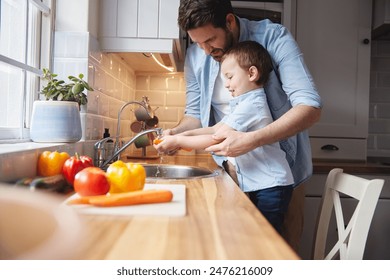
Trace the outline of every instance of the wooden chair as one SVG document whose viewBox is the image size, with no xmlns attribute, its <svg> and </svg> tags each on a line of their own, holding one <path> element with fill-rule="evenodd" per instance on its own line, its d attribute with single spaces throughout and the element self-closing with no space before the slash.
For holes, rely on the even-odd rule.
<svg viewBox="0 0 390 280">
<path fill-rule="evenodd" d="M 368 180 L 359 177 L 344 173 L 342 169 L 335 169 L 331 170 L 327 178 L 316 227 L 316 235 L 314 241 L 314 259 L 335 259 L 338 257 L 342 260 L 362 260 L 366 242 L 373 215 L 385 180 L 379 179 Z M 346 216 L 343 210 L 340 195 L 353 198 L 358 201 L 347 225 L 344 221 Z M 330 249 L 326 247 L 329 226 L 334 208 L 334 214 L 333 219 L 335 219 L 338 239 Z"/>
</svg>

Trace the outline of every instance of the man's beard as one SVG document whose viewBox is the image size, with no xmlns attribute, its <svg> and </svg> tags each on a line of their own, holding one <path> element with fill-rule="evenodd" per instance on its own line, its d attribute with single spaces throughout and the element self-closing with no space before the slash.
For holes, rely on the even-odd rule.
<svg viewBox="0 0 390 280">
<path fill-rule="evenodd" d="M 213 59 L 219 62 L 221 61 L 222 57 L 227 50 L 233 46 L 233 33 L 229 31 L 226 31 L 226 42 L 224 48 L 215 48 L 211 51 L 210 55 L 214 58 Z"/>
</svg>

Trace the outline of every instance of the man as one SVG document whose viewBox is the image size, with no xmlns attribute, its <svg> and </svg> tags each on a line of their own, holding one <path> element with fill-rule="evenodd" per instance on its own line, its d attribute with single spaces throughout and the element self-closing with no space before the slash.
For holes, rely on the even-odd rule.
<svg viewBox="0 0 390 280">
<path fill-rule="evenodd" d="M 274 121 L 265 127 L 252 132 L 227 131 L 215 134 L 214 139 L 218 142 L 223 141 L 206 149 L 213 154 L 217 163 L 222 166 L 234 177 L 234 157 L 245 153 L 263 145 L 279 142 L 284 151 L 294 177 L 294 186 L 297 186 L 312 175 L 311 151 L 309 139 L 306 129 L 319 120 L 321 112 L 321 102 L 312 78 L 303 60 L 303 56 L 294 39 L 285 27 L 278 24 L 274 24 L 267 20 L 257 22 L 239 18 L 234 15 L 230 0 L 182 0 L 180 4 L 178 22 L 180 27 L 187 32 L 194 44 L 188 47 L 185 64 L 185 72 L 187 101 L 185 115 L 176 127 L 167 130 L 163 133 L 173 135 L 190 129 L 211 126 L 220 121 L 225 115 L 229 114 L 229 96 L 225 91 L 220 71 L 220 60 L 225 51 L 238 42 L 250 40 L 256 41 L 265 47 L 272 57 L 274 70 L 270 74 L 269 80 L 265 87 L 268 102 Z M 162 152 L 168 152 L 177 148 L 162 145 L 158 148 Z M 289 242 L 294 248 L 299 240 Z M 298 230 L 300 234 L 302 227 L 302 217 Z M 289 241 L 290 237 L 285 234 L 285 238 Z M 302 206 L 299 211 L 302 216 Z"/>
</svg>

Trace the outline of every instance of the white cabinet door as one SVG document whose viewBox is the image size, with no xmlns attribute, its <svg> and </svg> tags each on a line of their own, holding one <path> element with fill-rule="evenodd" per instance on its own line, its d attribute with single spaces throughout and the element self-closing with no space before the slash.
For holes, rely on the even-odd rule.
<svg viewBox="0 0 390 280">
<path fill-rule="evenodd" d="M 99 15 L 99 37 L 116 37 L 117 35 L 117 12 L 118 0 L 100 0 Z"/>
<path fill-rule="evenodd" d="M 138 12 L 138 38 L 158 38 L 159 12 L 159 0 L 144 0 L 137 2 L 139 3 Z"/>
<path fill-rule="evenodd" d="M 388 241 L 390 232 L 389 214 L 390 212 L 390 199 L 380 199 L 378 202 L 370 228 L 370 230 L 367 239 L 366 247 L 363 259 L 368 260 L 390 260 L 390 242 Z"/>
<path fill-rule="evenodd" d="M 117 19 L 117 37 L 137 37 L 138 15 L 138 2 L 136 1 L 122 0 L 118 0 L 118 15 L 115 14 L 112 19 L 113 20 Z"/>
<path fill-rule="evenodd" d="M 159 21 L 159 38 L 179 38 L 179 30 L 177 21 L 178 15 L 178 9 L 180 2 L 180 0 L 160 0 Z M 178 7 L 176 8 L 171 8 L 173 7 Z"/>
<path fill-rule="evenodd" d="M 309 69 L 313 76 L 324 104 L 320 122 L 310 130 L 310 136 L 324 137 L 368 138 L 369 87 L 371 19 L 372 1 L 368 0 L 297 0 L 297 40 Z"/>
</svg>

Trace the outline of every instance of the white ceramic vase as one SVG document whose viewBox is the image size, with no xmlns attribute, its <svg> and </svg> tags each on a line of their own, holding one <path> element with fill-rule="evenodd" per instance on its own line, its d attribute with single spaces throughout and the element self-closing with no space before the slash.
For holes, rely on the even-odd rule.
<svg viewBox="0 0 390 280">
<path fill-rule="evenodd" d="M 62 143 L 70 143 L 79 141 L 82 136 L 81 122 L 80 115 L 79 106 L 77 102 L 67 101 L 34 101 L 30 130 L 30 137 L 33 142 Z"/>
</svg>

